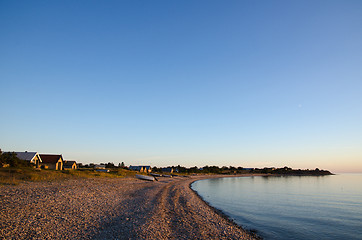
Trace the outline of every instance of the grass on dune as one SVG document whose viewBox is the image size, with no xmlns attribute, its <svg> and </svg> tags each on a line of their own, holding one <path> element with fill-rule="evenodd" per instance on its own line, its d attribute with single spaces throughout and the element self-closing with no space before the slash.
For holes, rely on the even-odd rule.
<svg viewBox="0 0 362 240">
<path fill-rule="evenodd" d="M 130 176 L 134 176 L 135 172 L 123 169 L 111 169 L 109 173 L 103 172 L 97 172 L 92 169 L 68 170 L 59 171 L 53 170 L 42 170 L 31 168 L 22 168 L 0 168 L 0 185 L 16 185 L 21 182 L 28 181 L 52 181 L 69 179 L 76 178 L 120 178 Z"/>
</svg>

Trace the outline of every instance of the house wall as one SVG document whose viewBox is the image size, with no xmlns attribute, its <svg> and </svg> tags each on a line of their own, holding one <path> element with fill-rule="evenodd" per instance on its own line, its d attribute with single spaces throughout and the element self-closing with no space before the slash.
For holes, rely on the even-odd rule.
<svg viewBox="0 0 362 240">
<path fill-rule="evenodd" d="M 45 168 L 50 169 L 56 170 L 56 166 L 57 168 L 56 164 L 50 163 L 42 163 L 42 166 L 45 166 Z"/>
<path fill-rule="evenodd" d="M 31 162 L 34 163 L 37 168 L 40 166 L 40 161 L 38 156 L 37 154 Z"/>
<path fill-rule="evenodd" d="M 63 163 L 61 159 L 59 159 L 57 163 L 42 163 L 42 166 L 47 166 L 49 170 L 50 169 L 57 170 L 62 170 L 63 168 Z"/>
<path fill-rule="evenodd" d="M 75 162 L 71 167 L 67 166 L 66 168 L 64 165 L 63 163 L 63 170 L 76 170 L 77 168 L 77 166 Z"/>
<path fill-rule="evenodd" d="M 63 168 L 63 162 L 60 158 L 57 163 L 56 170 L 62 170 Z"/>
</svg>

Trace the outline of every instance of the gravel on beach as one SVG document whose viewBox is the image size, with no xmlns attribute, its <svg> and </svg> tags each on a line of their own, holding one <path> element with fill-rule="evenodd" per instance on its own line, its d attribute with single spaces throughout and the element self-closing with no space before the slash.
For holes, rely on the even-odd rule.
<svg viewBox="0 0 362 240">
<path fill-rule="evenodd" d="M 204 176 L 159 178 L 159 181 L 149 182 L 132 178 L 112 178 L 77 179 L 49 182 L 27 182 L 14 186 L 4 185 L 0 187 L 0 239 L 256 239 L 251 233 L 247 232 L 206 204 L 189 186 L 193 181 L 210 177 Z"/>
</svg>

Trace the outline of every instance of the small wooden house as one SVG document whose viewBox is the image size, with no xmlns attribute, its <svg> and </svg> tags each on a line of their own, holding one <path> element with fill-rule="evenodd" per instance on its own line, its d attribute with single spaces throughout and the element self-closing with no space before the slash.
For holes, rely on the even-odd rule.
<svg viewBox="0 0 362 240">
<path fill-rule="evenodd" d="M 66 170 L 76 170 L 77 168 L 77 166 L 76 161 L 73 161 L 65 160 L 63 164 L 63 169 Z"/>
<path fill-rule="evenodd" d="M 63 170 L 63 163 L 64 161 L 62 155 L 48 154 L 40 154 L 41 160 L 42 158 L 42 164 L 40 165 L 46 169 Z"/>
<path fill-rule="evenodd" d="M 151 166 L 130 166 L 129 169 L 135 171 L 143 172 L 146 173 L 150 173 L 152 171 Z"/>
<path fill-rule="evenodd" d="M 29 162 L 34 164 L 37 168 L 41 166 L 40 165 L 42 161 L 40 155 L 39 156 L 38 152 L 30 152 L 24 151 L 26 152 L 15 152 L 16 156 L 20 159 L 22 160 L 29 161 Z"/>
<path fill-rule="evenodd" d="M 175 170 L 171 167 L 165 167 L 167 168 L 162 168 L 161 171 L 165 173 L 173 173 L 174 171 Z"/>
<path fill-rule="evenodd" d="M 129 169 L 135 171 L 143 172 L 143 167 L 141 166 L 131 166 L 133 165 L 129 166 Z"/>
</svg>

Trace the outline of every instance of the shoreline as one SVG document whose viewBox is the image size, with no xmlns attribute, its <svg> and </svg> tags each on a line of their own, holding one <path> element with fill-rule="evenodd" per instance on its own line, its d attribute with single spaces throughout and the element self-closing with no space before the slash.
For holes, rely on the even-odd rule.
<svg viewBox="0 0 362 240">
<path fill-rule="evenodd" d="M 221 175 L 213 175 L 216 177 L 207 178 L 197 179 L 193 181 L 189 184 L 189 188 L 199 197 L 200 201 L 202 201 L 207 205 L 214 211 L 223 218 L 228 221 L 236 227 L 242 229 L 240 230 L 245 231 L 253 237 L 258 240 L 264 239 L 262 237 L 258 235 L 258 231 L 255 229 L 246 229 L 242 226 L 235 222 L 231 217 L 226 214 L 221 210 L 217 208 L 212 206 L 200 195 L 198 193 L 196 190 L 192 189 L 191 185 L 195 182 L 197 181 L 210 179 L 215 178 L 222 178 L 235 177 L 239 177 L 264 176 L 269 176 L 265 174 L 244 174 L 240 175 L 227 175 L 229 176 Z"/>
<path fill-rule="evenodd" d="M 222 211 L 209 205 L 197 192 L 191 188 L 191 184 L 196 181 L 215 178 L 262 176 L 271 176 L 267 174 L 217 175 L 208 175 L 181 176 L 170 178 L 159 178 L 159 181 L 152 182 L 140 180 L 132 177 L 118 178 L 76 178 L 56 181 L 38 182 L 24 182 L 17 185 L 0 185 L 0 239 L 28 239 L 32 238 L 41 239 L 135 239 L 257 239 L 262 239 L 253 229 L 247 231 Z"/>
<path fill-rule="evenodd" d="M 199 180 L 218 177 L 238 177 L 240 176 L 210 175 L 201 175 L 185 177 L 161 178 L 156 182 L 148 182 L 133 178 L 111 179 L 76 179 L 48 182 L 27 182 L 14 186 L 6 185 L 0 186 L 1 191 L 0 196 L 0 239 L 28 239 L 32 238 L 43 239 L 179 239 L 259 239 L 256 235 L 243 229 L 219 210 L 208 205 L 190 186 L 192 182 Z"/>
</svg>

